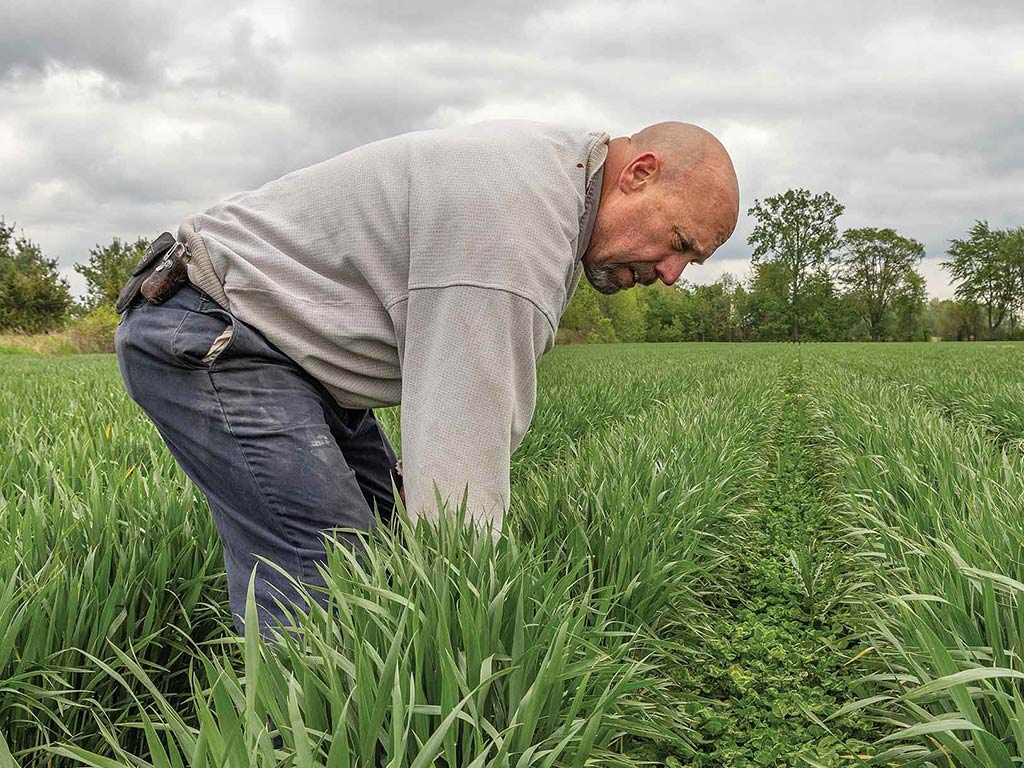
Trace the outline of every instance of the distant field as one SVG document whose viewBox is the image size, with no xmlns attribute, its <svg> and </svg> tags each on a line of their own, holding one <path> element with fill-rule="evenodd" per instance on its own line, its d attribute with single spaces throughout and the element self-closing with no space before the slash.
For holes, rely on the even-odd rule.
<svg viewBox="0 0 1024 768">
<path fill-rule="evenodd" d="M 312 611 L 302 636 L 273 646 L 233 639 L 228 623 L 221 553 L 205 502 L 175 466 L 152 427 L 123 393 L 113 356 L 41 357 L 11 353 L 0 358 L 0 768 L 10 765 L 295 766 L 561 766 L 647 764 L 674 766 L 1007 766 L 1024 761 L 1024 345 L 988 344 L 614 345 L 556 348 L 542 360 L 536 418 L 513 464 L 513 512 L 499 544 L 454 525 L 381 537 L 362 566 L 334 551 L 328 571 L 333 611 Z M 397 448 L 398 412 L 378 413 Z"/>
</svg>

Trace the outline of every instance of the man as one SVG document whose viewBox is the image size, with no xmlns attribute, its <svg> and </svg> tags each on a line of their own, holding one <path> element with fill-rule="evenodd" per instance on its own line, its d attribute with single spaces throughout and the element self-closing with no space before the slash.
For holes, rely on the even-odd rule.
<svg viewBox="0 0 1024 768">
<path fill-rule="evenodd" d="M 627 139 L 542 124 L 509 121 L 408 134 L 366 145 L 223 201 L 183 222 L 169 255 L 138 271 L 160 285 L 142 298 L 130 282 L 122 304 L 130 306 L 117 332 L 117 351 L 127 391 L 152 418 L 177 461 L 208 498 L 225 553 L 231 606 L 239 630 L 252 568 L 262 632 L 284 617 L 276 601 L 302 603 L 284 576 L 258 559 L 266 557 L 302 583 L 323 584 L 316 565 L 324 560 L 324 531 L 337 528 L 368 531 L 392 513 L 395 456 L 371 409 L 400 403 L 405 492 L 410 517 L 436 518 L 435 489 L 453 509 L 464 499 L 474 522 L 498 535 L 509 500 L 509 462 L 533 418 L 537 359 L 552 347 L 558 322 L 583 273 L 604 294 L 659 279 L 672 285 L 690 262 L 700 263 L 731 235 L 738 215 L 738 187 L 729 155 L 712 135 L 690 124 L 661 122 Z M 354 534 L 341 532 L 337 538 L 358 547 Z"/>
</svg>

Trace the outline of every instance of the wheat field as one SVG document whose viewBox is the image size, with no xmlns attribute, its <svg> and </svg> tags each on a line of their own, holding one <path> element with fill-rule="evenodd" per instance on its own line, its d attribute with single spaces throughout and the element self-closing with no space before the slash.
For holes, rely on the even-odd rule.
<svg viewBox="0 0 1024 768">
<path fill-rule="evenodd" d="M 535 422 L 512 462 L 513 508 L 499 542 L 447 519 L 437 528 L 401 525 L 376 537 L 362 562 L 335 548 L 327 566 L 328 608 L 311 607 L 299 632 L 272 645 L 259 640 L 254 622 L 240 639 L 230 628 L 221 550 L 204 500 L 176 467 L 150 424 L 123 392 L 113 356 L 4 355 L 0 376 L 0 766 L 392 766 L 396 768 L 630 765 L 701 766 L 1008 766 L 1024 762 L 1024 451 L 1022 348 L 1014 344 L 738 345 L 637 344 L 558 347 L 541 360 Z M 377 415 L 399 449 L 397 408 Z"/>
</svg>

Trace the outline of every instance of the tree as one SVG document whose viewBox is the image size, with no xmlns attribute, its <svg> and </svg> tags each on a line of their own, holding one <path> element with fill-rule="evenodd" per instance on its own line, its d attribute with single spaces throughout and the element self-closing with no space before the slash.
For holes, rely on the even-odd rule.
<svg viewBox="0 0 1024 768">
<path fill-rule="evenodd" d="M 1008 255 L 1004 240 L 1006 233 L 992 230 L 986 221 L 977 220 L 971 228 L 966 239 L 951 239 L 947 253 L 949 260 L 942 263 L 950 272 L 954 279 L 961 281 L 955 292 L 956 297 L 966 304 L 973 304 L 983 308 L 987 324 L 987 336 L 992 337 L 999 328 L 1014 304 L 1018 278 L 1017 271 L 1007 260 Z"/>
<path fill-rule="evenodd" d="M 645 342 L 674 342 L 692 339 L 693 309 L 689 291 L 682 282 L 668 287 L 660 283 L 656 283 L 645 289 L 645 298 L 647 306 L 647 322 Z"/>
<path fill-rule="evenodd" d="M 974 319 L 970 314 L 970 307 L 965 307 L 964 303 L 954 300 L 933 298 L 928 303 L 925 309 L 924 321 L 930 335 L 939 337 L 944 340 L 966 341 L 972 338 L 972 329 L 974 325 Z"/>
<path fill-rule="evenodd" d="M 76 264 L 75 269 L 86 279 L 87 287 L 86 305 L 90 310 L 102 304 L 115 304 L 118 294 L 131 275 L 134 268 L 144 255 L 149 243 L 145 238 L 139 238 L 133 243 L 123 242 L 115 237 L 111 243 L 103 248 L 98 245 L 89 251 L 90 255 L 87 264 Z"/>
<path fill-rule="evenodd" d="M 849 292 L 858 314 L 866 323 L 871 339 L 876 341 L 882 338 L 887 315 L 897 291 L 904 285 L 910 274 L 916 274 L 915 267 L 925 255 L 924 247 L 918 241 L 900 236 L 895 230 L 866 227 L 846 230 L 842 236 L 843 252 L 840 268 L 840 278 Z"/>
<path fill-rule="evenodd" d="M 721 293 L 714 308 L 720 341 L 743 341 L 743 331 L 741 325 L 741 314 L 745 297 L 745 292 L 739 280 L 728 272 L 724 272 L 714 284 L 716 292 Z"/>
<path fill-rule="evenodd" d="M 792 190 L 756 202 L 747 212 L 757 221 L 747 243 L 753 247 L 752 264 L 757 265 L 764 261 L 778 266 L 785 281 L 787 304 L 787 316 L 790 338 L 795 341 L 799 340 L 801 323 L 811 308 L 805 288 L 812 277 L 828 271 L 835 261 L 835 252 L 841 243 L 836 222 L 845 209 L 829 192 L 813 195 L 805 189 Z"/>
<path fill-rule="evenodd" d="M 624 342 L 643 342 L 646 332 L 646 325 L 647 305 L 645 299 L 645 292 L 635 288 L 631 290 L 623 290 L 611 295 L 598 295 L 598 302 L 602 309 L 605 316 L 611 321 L 617 340 Z"/>
<path fill-rule="evenodd" d="M 912 270 L 905 275 L 903 280 L 895 289 L 892 300 L 892 312 L 893 328 L 897 339 L 908 341 L 927 341 L 930 334 L 925 319 L 925 310 L 927 298 L 926 281 L 920 273 Z"/>
<path fill-rule="evenodd" d="M 15 236 L 15 226 L 0 219 L 0 330 L 17 330 L 29 333 L 45 332 L 60 326 L 66 318 L 72 301 L 66 280 L 58 274 L 56 259 L 45 259 L 40 248 L 23 235 Z"/>
<path fill-rule="evenodd" d="M 603 314 L 599 299 L 600 295 L 585 279 L 581 279 L 576 291 L 560 320 L 556 338 L 557 343 L 600 343 L 617 341 L 614 327 L 610 319 Z"/>
<path fill-rule="evenodd" d="M 732 331 L 734 341 L 748 341 L 752 337 L 748 323 L 750 302 L 749 297 L 749 292 L 745 287 L 742 281 L 737 280 L 732 292 Z"/>
<path fill-rule="evenodd" d="M 998 259 L 1004 265 L 1010 275 L 1009 279 L 1012 284 L 1010 319 L 1011 333 L 1013 332 L 1016 319 L 1018 314 L 1024 312 L 1024 226 L 1001 231 L 998 247 Z"/>
<path fill-rule="evenodd" d="M 732 323 L 733 310 L 732 306 L 733 278 L 729 275 L 725 275 L 713 284 L 697 285 L 692 288 L 693 314 L 695 329 L 695 341 L 727 341 L 731 339 L 733 322 Z"/>
<path fill-rule="evenodd" d="M 792 329 L 789 296 L 789 278 L 783 266 L 774 262 L 762 262 L 754 267 L 750 290 L 748 294 L 744 321 L 749 329 L 750 338 L 760 341 L 782 341 L 791 335 Z"/>
<path fill-rule="evenodd" d="M 826 270 L 818 270 L 808 279 L 805 286 L 806 308 L 802 336 L 815 341 L 842 341 L 847 340 L 850 328 L 857 322 L 856 314 L 850 311 L 850 304 L 840 292 L 836 279 Z"/>
</svg>

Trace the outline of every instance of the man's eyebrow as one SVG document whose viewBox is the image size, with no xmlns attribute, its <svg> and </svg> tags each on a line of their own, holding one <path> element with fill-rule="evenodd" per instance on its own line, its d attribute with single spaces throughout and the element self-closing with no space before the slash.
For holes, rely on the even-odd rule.
<svg viewBox="0 0 1024 768">
<path fill-rule="evenodd" d="M 687 237 L 683 235 L 679 227 L 674 225 L 673 227 L 673 231 L 680 241 L 682 246 L 683 250 L 692 249 L 692 245 Z"/>
<path fill-rule="evenodd" d="M 707 256 L 700 256 L 697 251 L 692 241 L 685 236 L 683 234 L 678 226 L 674 225 L 672 229 L 681 242 L 683 250 L 688 250 L 699 257 L 691 259 L 691 263 L 702 265 L 707 258 Z"/>
</svg>

